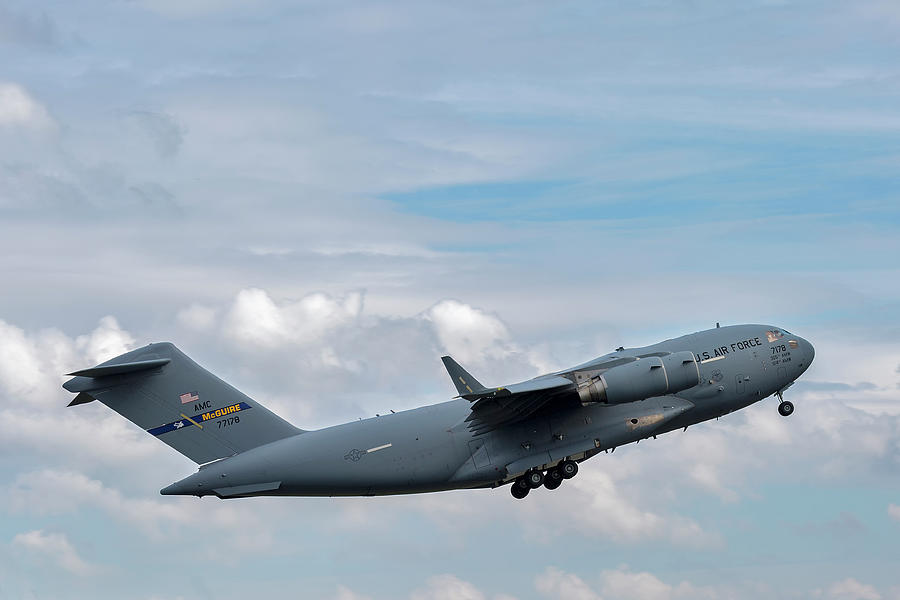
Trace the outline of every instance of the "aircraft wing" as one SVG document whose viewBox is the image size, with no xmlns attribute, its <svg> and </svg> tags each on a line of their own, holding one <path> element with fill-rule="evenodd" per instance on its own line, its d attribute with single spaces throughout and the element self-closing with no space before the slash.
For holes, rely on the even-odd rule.
<svg viewBox="0 0 900 600">
<path fill-rule="evenodd" d="M 468 426 L 475 434 L 482 433 L 525 419 L 555 399 L 563 399 L 568 396 L 571 401 L 577 401 L 577 382 L 584 376 L 588 379 L 592 376 L 616 365 L 635 360 L 634 358 L 619 358 L 587 364 L 570 371 L 544 375 L 526 381 L 498 387 L 486 387 L 449 356 L 443 356 L 442 360 L 461 397 L 472 402 L 471 412 L 467 418 Z"/>
<path fill-rule="evenodd" d="M 470 428 L 475 434 L 489 431 L 526 418 L 546 405 L 554 398 L 565 395 L 575 395 L 575 384 L 569 379 L 556 375 L 551 375 L 532 380 L 497 388 L 493 391 L 467 398 L 472 402 L 471 413 L 466 419 Z"/>
<path fill-rule="evenodd" d="M 504 397 L 531 392 L 536 392 L 553 389 L 565 385 L 571 385 L 572 381 L 566 378 L 555 375 L 546 375 L 530 380 L 505 386 L 488 388 L 484 386 L 453 359 L 449 356 L 443 356 L 442 360 L 461 397 L 474 402 L 482 399 Z"/>
</svg>

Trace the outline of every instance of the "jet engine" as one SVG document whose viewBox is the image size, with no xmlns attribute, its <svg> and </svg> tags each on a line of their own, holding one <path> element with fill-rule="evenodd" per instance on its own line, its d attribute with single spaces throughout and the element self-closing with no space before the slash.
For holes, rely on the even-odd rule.
<svg viewBox="0 0 900 600">
<path fill-rule="evenodd" d="M 700 381 L 699 366 L 693 353 L 688 350 L 659 356 L 645 357 L 610 369 L 591 378 L 578 386 L 577 390 L 582 404 L 586 404 L 602 402 L 612 404 L 625 403 L 682 391 L 698 385 Z"/>
</svg>

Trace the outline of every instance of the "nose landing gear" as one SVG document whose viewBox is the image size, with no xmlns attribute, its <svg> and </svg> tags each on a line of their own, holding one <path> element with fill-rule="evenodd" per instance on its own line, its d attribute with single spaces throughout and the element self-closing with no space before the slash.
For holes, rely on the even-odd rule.
<svg viewBox="0 0 900 600">
<path fill-rule="evenodd" d="M 792 402 L 784 400 L 781 391 L 775 393 L 779 397 L 780 403 L 778 409 L 779 414 L 784 417 L 790 416 L 794 411 L 794 406 Z"/>
</svg>

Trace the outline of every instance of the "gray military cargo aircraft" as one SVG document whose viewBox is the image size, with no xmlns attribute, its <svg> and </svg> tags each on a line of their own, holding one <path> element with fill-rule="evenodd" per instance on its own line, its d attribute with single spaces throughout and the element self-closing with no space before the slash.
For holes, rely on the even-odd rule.
<svg viewBox="0 0 900 600">
<path fill-rule="evenodd" d="M 617 350 L 575 367 L 501 387 L 484 386 L 448 355 L 442 358 L 459 395 L 451 401 L 312 431 L 300 430 L 196 364 L 171 343 L 150 344 L 73 375 L 62 387 L 78 394 L 68 406 L 100 401 L 201 466 L 195 473 L 161 490 L 162 495 L 214 495 L 220 498 L 260 496 L 367 496 L 431 492 L 451 489 L 496 487 L 509 483 L 512 495 L 519 499 L 541 486 L 552 490 L 577 473 L 579 463 L 603 451 L 725 415 L 774 394 L 780 399 L 779 414 L 789 416 L 795 408 L 781 394 L 808 368 L 815 355 L 811 343 L 783 329 L 763 324 L 714 328 L 643 347 Z"/>
</svg>

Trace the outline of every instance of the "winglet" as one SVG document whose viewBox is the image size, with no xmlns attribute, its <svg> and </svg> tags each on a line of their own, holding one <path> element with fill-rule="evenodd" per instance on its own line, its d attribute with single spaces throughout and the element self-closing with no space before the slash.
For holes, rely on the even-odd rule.
<svg viewBox="0 0 900 600">
<path fill-rule="evenodd" d="M 441 359 L 451 378 L 460 396 L 466 396 L 481 393 L 489 390 L 484 386 L 453 359 L 449 356 L 443 356 Z"/>
</svg>

